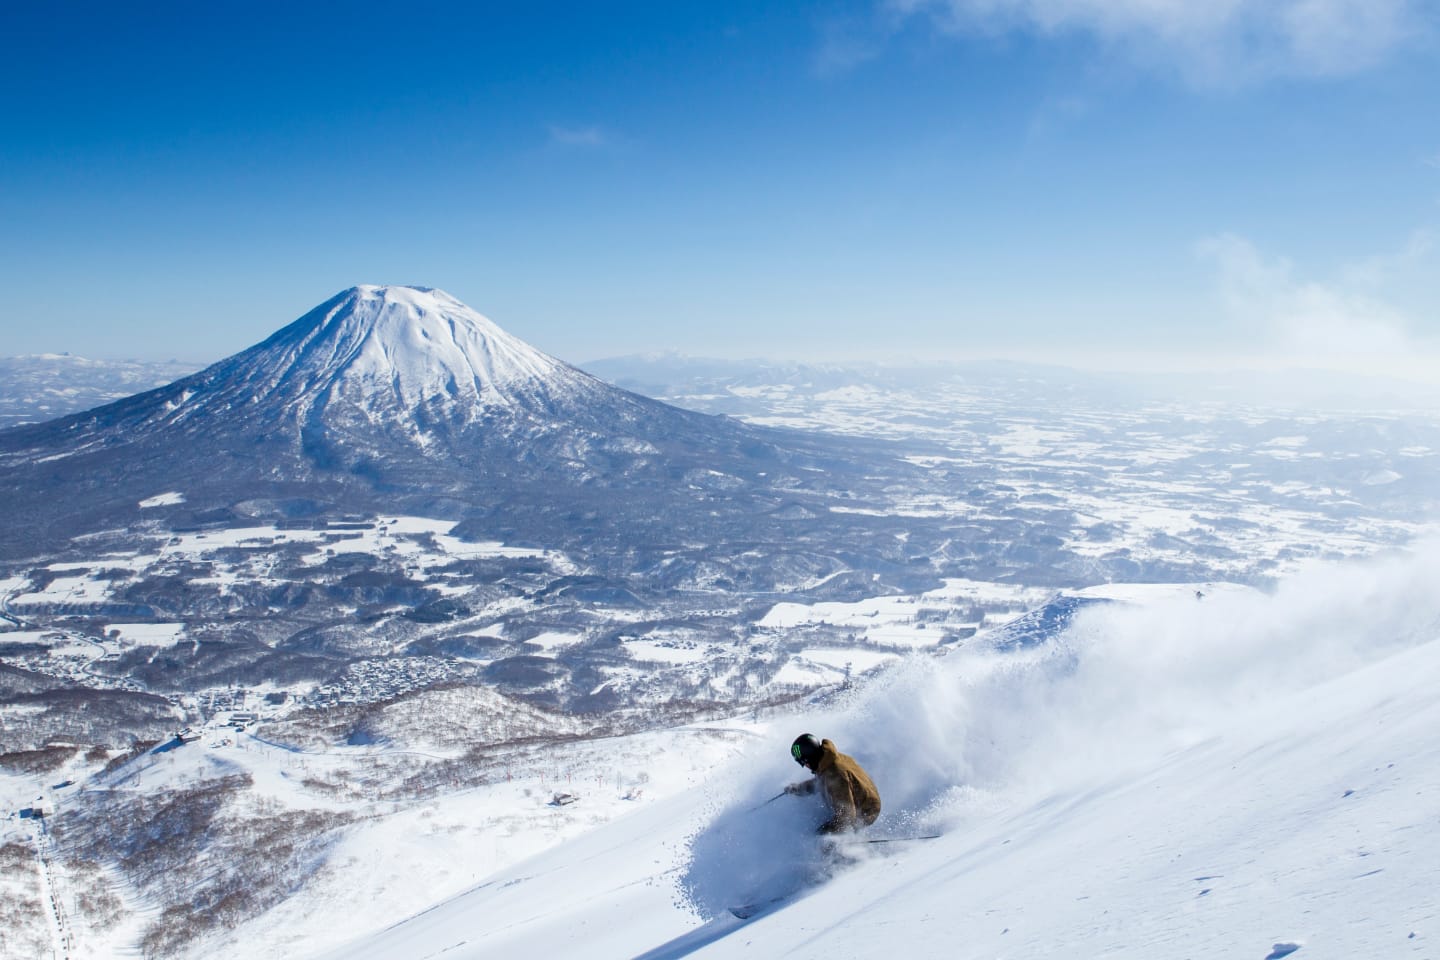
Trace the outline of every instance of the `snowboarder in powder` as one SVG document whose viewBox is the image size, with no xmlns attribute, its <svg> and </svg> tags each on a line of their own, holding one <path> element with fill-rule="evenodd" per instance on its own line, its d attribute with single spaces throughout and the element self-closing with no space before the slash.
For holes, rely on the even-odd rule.
<svg viewBox="0 0 1440 960">
<path fill-rule="evenodd" d="M 803 734 L 792 743 L 791 753 L 796 762 L 810 770 L 814 775 L 811 779 L 788 785 L 784 792 L 791 795 L 809 795 L 821 787 L 830 811 L 831 817 L 817 829 L 821 835 L 855 830 L 873 823 L 880 813 L 881 803 L 878 791 L 870 777 L 855 759 L 840 752 L 829 739 L 820 740 L 809 734 Z"/>
</svg>

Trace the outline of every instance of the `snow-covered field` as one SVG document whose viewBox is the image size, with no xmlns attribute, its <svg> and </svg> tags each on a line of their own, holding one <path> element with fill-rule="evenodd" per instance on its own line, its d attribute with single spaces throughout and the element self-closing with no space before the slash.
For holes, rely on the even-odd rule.
<svg viewBox="0 0 1440 960">
<path fill-rule="evenodd" d="M 458 560 L 535 558 L 545 560 L 564 572 L 574 567 L 558 553 L 509 546 L 494 542 L 466 542 L 449 535 L 455 522 L 415 517 L 389 516 L 340 528 L 294 529 L 265 525 L 179 534 L 169 537 L 158 551 L 108 555 L 91 562 L 60 562 L 49 564 L 45 569 L 59 575 L 39 589 L 29 589 L 30 583 L 22 577 L 0 578 L 0 595 L 9 592 L 8 607 L 22 613 L 32 607 L 100 605 L 112 599 L 116 584 L 102 575 L 109 571 L 145 572 L 186 563 L 209 567 L 211 576 L 190 577 L 190 583 L 231 586 L 243 580 L 264 582 L 264 565 L 273 561 L 260 550 L 292 545 L 311 549 L 303 555 L 303 562 L 314 567 L 337 553 L 353 553 L 394 558 L 406 572 L 417 573 Z M 233 560 L 226 551 L 254 551 L 259 559 Z M 443 590 L 443 575 L 433 586 Z"/>
<path fill-rule="evenodd" d="M 296 957 L 356 935 L 326 956 L 338 958 L 575 956 L 594 957 L 1123 957 L 1435 957 L 1440 929 L 1440 704 L 1433 695 L 1440 678 L 1440 545 L 1432 541 L 1413 552 L 1301 569 L 1270 594 L 1250 590 L 1128 589 L 1117 602 L 1089 607 L 1052 643 L 1004 655 L 973 644 L 942 659 L 916 658 L 825 710 L 785 717 L 758 727 L 754 737 L 686 751 L 705 776 L 646 797 L 625 814 L 477 881 L 467 890 L 379 933 L 353 919 L 337 931 L 319 901 L 307 941 L 286 948 Z M 886 802 L 871 838 L 940 833 L 939 839 L 842 847 L 849 863 L 838 867 L 820 853 L 810 831 L 820 814 L 809 800 L 765 801 L 799 773 L 787 758 L 787 741 L 804 730 L 831 737 L 872 771 Z M 359 916 L 380 918 L 424 878 L 398 869 L 390 882 L 361 890 L 351 903 Z M 789 893 L 795 896 L 744 922 L 725 907 Z M 260 942 L 240 937 L 235 955 L 267 955 Z"/>
</svg>

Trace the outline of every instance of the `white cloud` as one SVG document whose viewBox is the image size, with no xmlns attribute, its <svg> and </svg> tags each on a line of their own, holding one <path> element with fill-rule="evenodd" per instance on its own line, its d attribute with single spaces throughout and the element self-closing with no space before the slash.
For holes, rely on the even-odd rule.
<svg viewBox="0 0 1440 960">
<path fill-rule="evenodd" d="M 1416 318 L 1394 304 L 1386 294 L 1396 274 L 1422 267 L 1432 254 L 1429 232 L 1418 231 L 1399 253 L 1359 261 L 1341 268 L 1334 279 L 1318 280 L 1301 277 L 1295 265 L 1283 257 L 1266 257 L 1247 239 L 1229 233 L 1209 238 L 1197 245 L 1197 253 L 1215 267 L 1220 303 L 1231 320 L 1243 326 L 1256 351 L 1294 363 L 1372 373 L 1388 373 L 1432 379 L 1437 368 L 1437 342 L 1419 333 Z"/>
<path fill-rule="evenodd" d="M 1188 79 L 1199 84 L 1229 86 L 1274 76 L 1323 76 L 1353 73 L 1374 66 L 1400 48 L 1433 29 L 1437 11 L 1436 0 L 888 0 L 887 10 L 909 16 L 928 16 L 943 29 L 954 32 L 999 32 L 1033 30 L 1049 34 L 1084 33 L 1148 66 L 1178 69 Z"/>
</svg>

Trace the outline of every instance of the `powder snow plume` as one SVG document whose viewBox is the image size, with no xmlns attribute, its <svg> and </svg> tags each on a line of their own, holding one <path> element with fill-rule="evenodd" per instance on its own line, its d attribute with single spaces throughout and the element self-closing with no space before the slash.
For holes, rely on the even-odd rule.
<svg viewBox="0 0 1440 960">
<path fill-rule="evenodd" d="M 1275 698 L 1304 691 L 1440 637 L 1440 539 L 1430 539 L 1407 549 L 1359 560 L 1311 563 L 1264 592 L 1236 586 L 1206 591 L 1172 588 L 1147 599 L 1094 604 L 1079 611 L 1069 626 L 1042 644 L 1016 651 L 998 650 L 979 640 L 941 660 L 917 656 L 831 709 L 801 716 L 756 747 L 739 768 L 752 772 L 732 782 L 729 794 L 715 797 L 716 815 L 692 838 L 690 862 L 681 881 L 682 894 L 704 916 L 737 902 L 786 892 L 825 871 L 810 836 L 822 817 L 817 805 L 789 797 L 768 801 L 787 784 L 808 775 L 788 760 L 788 741 L 803 731 L 830 738 L 867 768 L 879 786 L 885 807 L 870 836 L 897 836 L 958 829 L 997 812 L 1125 778 L 1240 724 Z"/>
</svg>

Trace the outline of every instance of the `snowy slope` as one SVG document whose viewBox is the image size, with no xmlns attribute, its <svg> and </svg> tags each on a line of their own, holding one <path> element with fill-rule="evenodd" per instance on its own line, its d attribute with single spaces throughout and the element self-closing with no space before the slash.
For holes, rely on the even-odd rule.
<svg viewBox="0 0 1440 960">
<path fill-rule="evenodd" d="M 1077 612 L 1065 631 L 1048 643 L 1009 652 L 987 651 L 979 641 L 941 661 L 919 659 L 839 707 L 778 723 L 734 764 L 716 768 L 704 785 L 638 811 L 489 878 L 469 891 L 330 955 L 337 958 L 573 956 L 592 957 L 1121 957 L 1435 957 L 1440 951 L 1440 705 L 1433 695 L 1440 677 L 1440 545 L 1432 543 L 1412 553 L 1302 571 L 1272 592 L 1133 589 Z M 940 830 L 939 840 L 845 848 L 856 861 L 815 886 L 800 882 L 826 870 L 806 830 L 819 812 L 792 797 L 763 804 L 797 773 L 784 754 L 789 738 L 804 729 L 831 736 L 870 768 L 886 798 L 874 836 Z M 791 889 L 800 895 L 745 923 L 724 906 Z"/>
</svg>

